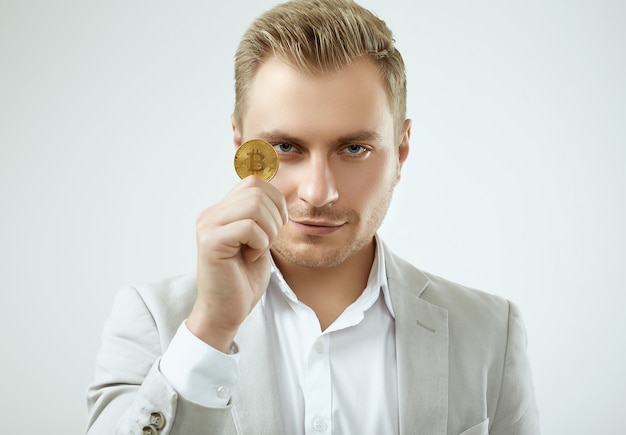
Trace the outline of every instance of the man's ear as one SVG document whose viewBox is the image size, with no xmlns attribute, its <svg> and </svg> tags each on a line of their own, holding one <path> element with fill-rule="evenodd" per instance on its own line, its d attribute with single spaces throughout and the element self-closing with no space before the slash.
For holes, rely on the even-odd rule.
<svg viewBox="0 0 626 435">
<path fill-rule="evenodd" d="M 401 175 L 401 170 L 404 163 L 408 157 L 409 151 L 409 146 L 411 131 L 412 122 L 409 118 L 404 121 L 403 132 L 400 142 L 398 146 L 398 159 L 397 174 L 396 183 L 400 181 Z"/>
<path fill-rule="evenodd" d="M 233 132 L 233 143 L 235 147 L 236 148 L 240 148 L 239 147 L 242 143 L 242 136 L 241 131 L 238 127 L 235 119 L 234 114 L 231 114 L 231 124 Z"/>
</svg>

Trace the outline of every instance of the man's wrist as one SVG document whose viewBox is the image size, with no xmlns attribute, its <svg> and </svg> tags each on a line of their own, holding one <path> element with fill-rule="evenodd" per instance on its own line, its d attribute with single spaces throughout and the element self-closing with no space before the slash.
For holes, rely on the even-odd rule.
<svg viewBox="0 0 626 435">
<path fill-rule="evenodd" d="M 226 406 L 239 379 L 238 362 L 239 358 L 237 345 L 233 342 L 229 349 L 231 353 L 225 353 L 208 345 L 191 333 L 183 321 L 168 348 L 161 358 L 159 368 L 165 378 L 179 394 L 189 400 L 208 407 L 222 407 Z"/>
<path fill-rule="evenodd" d="M 231 353 L 231 349 L 234 343 L 234 339 L 238 329 L 227 328 L 214 324 L 213 319 L 207 318 L 208 316 L 198 313 L 198 310 L 194 309 L 185 323 L 187 329 L 192 334 L 205 343 L 217 350 L 226 354 Z"/>
</svg>

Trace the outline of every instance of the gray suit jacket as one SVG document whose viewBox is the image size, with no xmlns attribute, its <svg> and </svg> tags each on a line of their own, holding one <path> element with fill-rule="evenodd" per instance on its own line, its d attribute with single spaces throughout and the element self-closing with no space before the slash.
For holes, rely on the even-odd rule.
<svg viewBox="0 0 626 435">
<path fill-rule="evenodd" d="M 390 293 L 395 314 L 400 434 L 451 435 L 538 435 L 539 425 L 530 369 L 526 354 L 526 335 L 518 309 L 504 299 L 464 287 L 420 271 L 387 250 L 386 263 Z M 140 434 L 154 412 L 160 412 L 166 422 L 159 434 L 166 435 L 222 434 L 283 434 L 277 382 L 261 303 L 254 309 L 241 327 L 236 339 L 240 349 L 240 381 L 228 407 L 224 409 L 205 408 L 184 399 L 168 384 L 158 370 L 159 359 L 193 305 L 196 290 L 194 277 L 184 276 L 151 285 L 124 289 L 117 295 L 111 315 L 106 324 L 98 357 L 94 382 L 88 389 L 89 435 Z M 364 413 L 368 401 L 364 398 Z"/>
</svg>

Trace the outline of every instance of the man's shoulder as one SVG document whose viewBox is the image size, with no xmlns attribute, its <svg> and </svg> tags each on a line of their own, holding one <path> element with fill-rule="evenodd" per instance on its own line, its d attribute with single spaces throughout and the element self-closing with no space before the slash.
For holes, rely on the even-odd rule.
<svg viewBox="0 0 626 435">
<path fill-rule="evenodd" d="M 150 316 L 159 328 L 167 325 L 167 329 L 177 328 L 188 315 L 195 301 L 196 289 L 196 280 L 194 274 L 185 274 L 141 284 L 126 286 L 119 290 L 115 299 L 113 312 L 122 314 L 126 317 Z"/>
<path fill-rule="evenodd" d="M 450 317 L 464 317 L 473 319 L 475 321 L 478 319 L 488 319 L 492 322 L 500 319 L 501 322 L 506 322 L 509 314 L 510 306 L 510 302 L 501 296 L 463 285 L 428 272 L 422 272 L 428 278 L 429 282 L 421 297 L 425 300 L 448 310 Z"/>
<path fill-rule="evenodd" d="M 177 299 L 187 296 L 195 297 L 196 289 L 196 279 L 195 274 L 188 273 L 165 278 L 134 285 L 131 287 L 138 292 L 143 298 L 148 299 L 164 300 Z"/>
<path fill-rule="evenodd" d="M 434 274 L 421 270 L 393 253 L 389 252 L 388 273 L 390 284 L 394 286 L 402 293 L 406 293 L 432 304 L 447 310 L 452 317 L 460 316 L 476 318 L 485 316 L 505 320 L 508 315 L 510 303 L 503 297 L 461 284 Z"/>
<path fill-rule="evenodd" d="M 132 287 L 139 295 L 151 312 L 162 312 L 173 313 L 180 312 L 181 315 L 187 315 L 191 309 L 196 295 L 196 279 L 195 274 L 184 274 L 132 286 Z"/>
</svg>

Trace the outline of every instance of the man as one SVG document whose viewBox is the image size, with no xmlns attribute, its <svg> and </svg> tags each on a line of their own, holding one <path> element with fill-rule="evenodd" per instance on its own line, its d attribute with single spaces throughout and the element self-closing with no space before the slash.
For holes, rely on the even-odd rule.
<svg viewBox="0 0 626 435">
<path fill-rule="evenodd" d="M 280 157 L 280 169 L 271 183 L 252 176 L 241 181 L 218 203 L 202 212 L 197 220 L 198 261 L 196 275 L 120 291 L 104 332 L 95 379 L 88 392 L 90 434 L 436 434 L 538 434 L 538 423 L 522 322 L 515 306 L 498 297 L 471 290 L 417 270 L 393 254 L 376 235 L 408 154 L 411 123 L 406 117 L 406 81 L 403 61 L 384 22 L 349 0 L 298 0 L 277 6 L 257 19 L 244 35 L 235 57 L 236 101 L 232 122 L 235 147 L 250 139 L 262 139 L 272 144 Z"/>
</svg>

